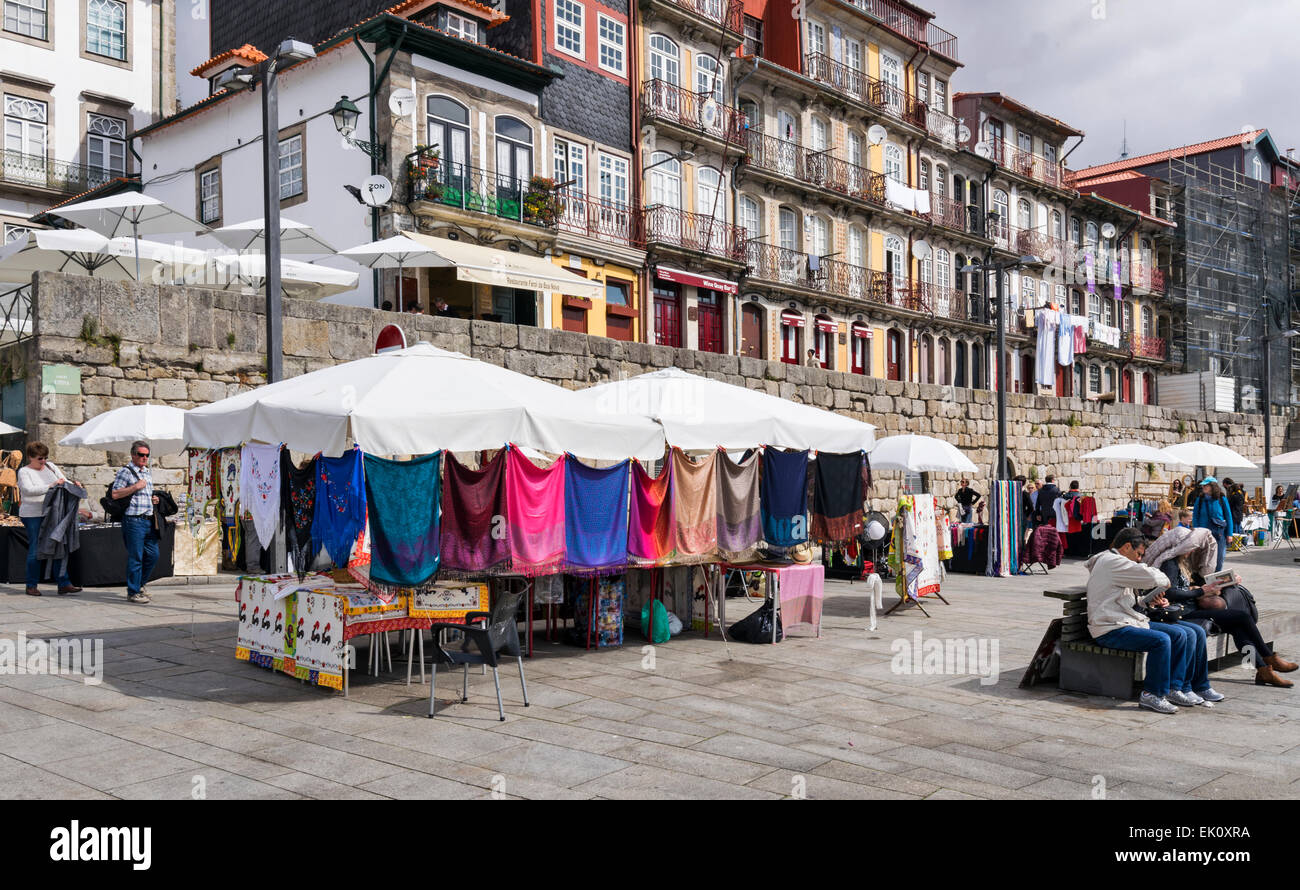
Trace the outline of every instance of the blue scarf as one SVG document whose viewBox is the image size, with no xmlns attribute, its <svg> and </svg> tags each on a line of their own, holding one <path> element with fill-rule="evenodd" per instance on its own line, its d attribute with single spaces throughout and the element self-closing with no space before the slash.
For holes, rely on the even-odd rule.
<svg viewBox="0 0 1300 890">
<path fill-rule="evenodd" d="M 565 486 L 565 533 L 568 571 L 577 574 L 605 574 L 625 571 L 628 559 L 628 518 L 630 461 L 626 460 L 612 467 L 601 469 L 589 467 L 570 457 L 566 471 Z"/>
<path fill-rule="evenodd" d="M 313 545 L 317 552 L 322 544 L 337 568 L 346 568 L 353 547 L 366 522 L 366 497 L 361 450 L 354 448 L 340 458 L 321 457 L 318 461 L 315 513 L 312 529 Z"/>
<path fill-rule="evenodd" d="M 770 548 L 788 549 L 808 541 L 809 535 L 807 511 L 807 477 L 808 451 L 784 452 L 768 446 L 762 456 L 760 496 L 764 538 Z"/>
<path fill-rule="evenodd" d="M 440 561 L 440 474 L 441 452 L 408 461 L 395 461 L 368 455 L 364 456 L 365 483 L 369 518 L 371 554 L 370 578 L 381 583 L 402 587 L 414 587 L 425 583 L 437 572 Z"/>
</svg>

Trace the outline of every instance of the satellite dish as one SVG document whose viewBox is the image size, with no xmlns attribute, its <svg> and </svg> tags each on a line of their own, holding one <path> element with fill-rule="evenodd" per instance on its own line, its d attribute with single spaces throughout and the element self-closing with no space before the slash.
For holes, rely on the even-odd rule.
<svg viewBox="0 0 1300 890">
<path fill-rule="evenodd" d="M 913 242 L 912 249 L 912 253 L 915 258 L 923 261 L 929 258 L 932 252 L 931 246 L 924 239 Z"/>
<path fill-rule="evenodd" d="M 868 128 L 867 135 L 869 142 L 873 145 L 879 145 L 884 142 L 888 135 L 887 131 L 882 125 L 876 124 Z"/>
<path fill-rule="evenodd" d="M 707 128 L 712 128 L 717 124 L 719 113 L 718 103 L 714 99 L 710 98 L 704 102 L 701 108 L 701 121 L 703 126 Z"/>
<path fill-rule="evenodd" d="M 393 193 L 393 185 L 385 176 L 377 174 L 366 178 L 362 183 L 360 188 L 362 200 L 369 206 L 378 207 L 388 203 Z"/>
<path fill-rule="evenodd" d="M 970 128 L 966 126 L 963 119 L 959 119 L 959 122 L 957 134 L 958 141 L 964 143 L 970 140 L 971 134 Z"/>
<path fill-rule="evenodd" d="M 416 94 L 408 88 L 399 88 L 390 95 L 389 102 L 389 108 L 393 115 L 407 117 L 415 108 L 416 102 Z"/>
<path fill-rule="evenodd" d="M 976 143 L 973 150 L 976 155 L 984 159 L 991 159 L 992 155 L 992 150 L 990 146 L 987 142 L 983 141 Z"/>
<path fill-rule="evenodd" d="M 1103 237 L 1108 239 L 1113 238 L 1116 234 L 1116 228 L 1111 222 L 1105 222 L 1101 228 L 1101 233 Z"/>
</svg>

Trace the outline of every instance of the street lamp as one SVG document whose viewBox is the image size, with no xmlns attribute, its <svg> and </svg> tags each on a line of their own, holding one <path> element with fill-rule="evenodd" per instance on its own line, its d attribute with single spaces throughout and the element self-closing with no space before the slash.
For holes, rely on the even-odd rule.
<svg viewBox="0 0 1300 890">
<path fill-rule="evenodd" d="M 685 161 L 694 158 L 694 153 L 688 150 L 680 150 L 642 168 L 642 174 L 653 168 L 665 163 L 672 161 Z"/>
<path fill-rule="evenodd" d="M 1266 493 L 1271 482 L 1271 342 L 1285 340 L 1300 336 L 1300 329 L 1293 329 L 1270 334 L 1264 334 L 1261 339 L 1263 346 L 1262 385 L 1264 444 L 1263 480 Z M 1237 342 L 1251 342 L 1253 337 L 1237 336 Z M 1266 330 L 1268 326 L 1267 311 L 1265 312 L 1264 323 Z"/>
<path fill-rule="evenodd" d="M 1005 381 L 1008 370 L 1005 366 L 1006 301 L 1003 290 L 1003 273 L 1008 270 L 1028 266 L 1043 265 L 1043 260 L 1036 256 L 1024 255 L 1015 260 L 994 263 L 989 261 L 977 262 L 961 267 L 960 273 L 979 271 L 987 272 L 992 271 L 995 276 L 997 348 L 996 377 L 998 444 L 997 472 L 997 480 L 1006 481 L 1009 477 L 1007 466 L 1006 401 Z"/>
<path fill-rule="evenodd" d="M 308 60 L 317 57 L 311 44 L 290 38 L 281 42 L 274 55 L 255 65 L 226 71 L 215 81 L 218 88 L 254 90 L 259 82 L 262 86 L 262 118 L 264 210 L 264 238 L 266 303 L 267 383 L 275 383 L 283 378 L 282 315 L 279 172 L 279 133 L 277 74 L 280 65 Z"/>
<path fill-rule="evenodd" d="M 360 149 L 371 158 L 383 157 L 387 150 L 385 144 L 358 140 L 352 138 L 361 110 L 344 94 L 334 106 L 330 113 L 337 131 L 343 136 L 347 144 Z"/>
</svg>

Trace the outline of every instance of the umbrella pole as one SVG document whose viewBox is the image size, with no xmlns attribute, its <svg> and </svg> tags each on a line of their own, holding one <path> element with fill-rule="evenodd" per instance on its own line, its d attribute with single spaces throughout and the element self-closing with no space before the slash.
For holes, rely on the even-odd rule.
<svg viewBox="0 0 1300 890">
<path fill-rule="evenodd" d="M 138 237 L 138 216 L 132 218 L 133 239 L 135 251 L 135 279 L 138 283 L 140 276 L 139 240 Z"/>
<path fill-rule="evenodd" d="M 404 312 L 403 301 L 404 294 L 403 291 L 403 259 L 399 254 L 398 263 L 398 312 Z"/>
</svg>

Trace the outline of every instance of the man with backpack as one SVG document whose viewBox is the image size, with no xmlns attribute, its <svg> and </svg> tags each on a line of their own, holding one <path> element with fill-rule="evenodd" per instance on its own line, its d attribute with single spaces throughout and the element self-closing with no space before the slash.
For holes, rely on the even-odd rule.
<svg viewBox="0 0 1300 890">
<path fill-rule="evenodd" d="M 153 492 L 152 474 L 149 467 L 150 447 L 147 442 L 137 441 L 131 445 L 131 462 L 118 471 L 111 488 L 111 496 L 114 501 L 127 503 L 121 520 L 127 555 L 127 596 L 129 603 L 148 604 L 151 600 L 144 588 L 152 573 L 158 559 L 160 536 L 154 521 L 155 506 L 159 499 Z"/>
</svg>

